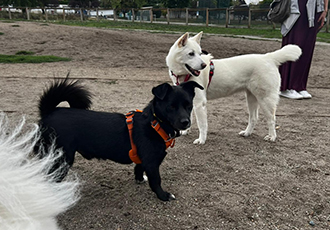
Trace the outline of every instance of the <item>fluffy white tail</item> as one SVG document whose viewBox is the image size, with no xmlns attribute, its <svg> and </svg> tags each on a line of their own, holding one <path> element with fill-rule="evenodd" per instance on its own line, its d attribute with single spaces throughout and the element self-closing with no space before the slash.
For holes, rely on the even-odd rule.
<svg viewBox="0 0 330 230">
<path fill-rule="evenodd" d="M 79 183 L 75 175 L 65 181 L 58 183 L 54 182 L 59 172 L 58 170 L 49 176 L 47 173 L 53 162 L 63 154 L 61 151 L 54 148 L 47 150 L 47 157 L 41 159 L 37 157 L 30 156 L 33 151 L 34 146 L 39 137 L 38 125 L 34 125 L 26 130 L 24 117 L 16 127 L 11 127 L 7 117 L 4 113 L 0 113 L 0 230 L 58 230 L 59 228 L 54 217 L 70 208 L 79 198 L 78 189 Z"/>
<path fill-rule="evenodd" d="M 273 59 L 277 65 L 278 66 L 288 61 L 295 61 L 299 58 L 302 53 L 300 46 L 289 44 L 276 51 L 269 53 L 268 53 L 265 55 L 272 59 Z"/>
</svg>

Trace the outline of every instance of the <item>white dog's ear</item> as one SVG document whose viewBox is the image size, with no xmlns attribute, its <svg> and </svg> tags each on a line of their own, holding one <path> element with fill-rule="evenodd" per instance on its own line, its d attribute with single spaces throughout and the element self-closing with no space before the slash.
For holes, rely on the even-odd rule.
<svg viewBox="0 0 330 230">
<path fill-rule="evenodd" d="M 202 37 L 203 31 L 199 32 L 198 34 L 191 38 L 191 39 L 195 40 L 200 46 L 200 42 Z"/>
<path fill-rule="evenodd" d="M 180 48 L 186 45 L 189 37 L 189 33 L 187 32 L 179 38 L 178 43 L 178 47 Z"/>
</svg>

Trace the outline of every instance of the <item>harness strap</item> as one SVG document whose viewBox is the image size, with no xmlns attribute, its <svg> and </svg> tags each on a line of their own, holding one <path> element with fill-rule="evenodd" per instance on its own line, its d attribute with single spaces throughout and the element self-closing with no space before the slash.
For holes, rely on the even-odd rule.
<svg viewBox="0 0 330 230">
<path fill-rule="evenodd" d="M 141 164 L 142 162 L 137 154 L 137 148 L 133 140 L 132 134 L 133 130 L 133 118 L 136 112 L 142 112 L 141 110 L 137 110 L 135 111 L 130 111 L 130 112 L 126 114 L 126 121 L 129 132 L 130 141 L 132 149 L 129 152 L 129 156 L 132 161 L 136 164 Z M 151 125 L 153 129 L 162 137 L 165 143 L 166 147 L 166 149 L 169 147 L 173 148 L 175 143 L 175 138 L 170 137 L 164 130 L 160 125 L 158 121 L 156 119 L 151 122 Z"/>
<path fill-rule="evenodd" d="M 209 79 L 208 88 L 212 80 L 212 78 L 214 74 L 214 68 L 215 70 L 214 66 L 214 64 L 211 60 L 210 65 Z"/>
<path fill-rule="evenodd" d="M 166 149 L 169 147 L 173 148 L 175 144 L 175 138 L 170 137 L 164 130 L 165 129 L 162 129 L 158 121 L 156 119 L 151 122 L 151 125 L 154 129 L 163 139 L 165 141 Z"/>
<path fill-rule="evenodd" d="M 129 156 L 133 163 L 134 162 L 136 164 L 141 164 L 142 162 L 138 156 L 137 153 L 137 148 L 134 142 L 133 141 L 132 135 L 133 129 L 133 118 L 135 114 L 135 112 L 142 112 L 141 110 L 138 110 L 134 111 L 130 111 L 130 112 L 126 114 L 126 122 L 129 132 L 129 134 L 131 146 L 132 149 L 129 152 Z"/>
</svg>

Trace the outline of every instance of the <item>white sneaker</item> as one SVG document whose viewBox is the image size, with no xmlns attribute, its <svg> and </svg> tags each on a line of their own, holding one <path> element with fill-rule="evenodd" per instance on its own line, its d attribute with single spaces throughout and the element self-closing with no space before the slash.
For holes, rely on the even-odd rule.
<svg viewBox="0 0 330 230">
<path fill-rule="evenodd" d="M 298 92 L 298 93 L 303 96 L 304 99 L 311 99 L 312 97 L 312 95 L 305 90 L 301 91 Z"/>
<path fill-rule="evenodd" d="M 291 99 L 303 99 L 304 97 L 295 90 L 285 90 L 287 91 L 282 91 L 280 92 L 280 96 L 285 97 Z"/>
</svg>

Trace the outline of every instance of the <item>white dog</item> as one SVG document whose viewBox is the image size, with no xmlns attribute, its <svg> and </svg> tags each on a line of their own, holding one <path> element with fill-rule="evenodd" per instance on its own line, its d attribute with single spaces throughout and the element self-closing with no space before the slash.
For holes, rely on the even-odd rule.
<svg viewBox="0 0 330 230">
<path fill-rule="evenodd" d="M 166 62 L 169 69 L 170 76 L 174 84 L 178 84 L 184 81 L 192 80 L 203 86 L 205 90 L 196 89 L 196 93 L 194 101 L 194 110 L 199 130 L 199 138 L 194 141 L 195 144 L 204 144 L 206 140 L 208 127 L 207 120 L 207 112 L 206 107 L 207 99 L 214 99 L 228 96 L 240 91 L 245 91 L 246 95 L 249 115 L 249 120 L 247 128 L 238 134 L 245 137 L 251 135 L 258 119 L 258 110 L 259 106 L 263 109 L 267 120 L 268 128 L 268 135 L 264 136 L 264 140 L 275 141 L 276 137 L 275 124 L 275 115 L 276 109 L 279 99 L 280 76 L 278 68 L 282 63 L 289 61 L 296 61 L 300 56 L 302 52 L 298 46 L 294 45 L 288 45 L 279 50 L 264 54 L 252 54 L 244 55 L 223 59 L 215 59 L 209 54 L 202 54 L 200 43 L 202 31 L 190 39 L 187 32 L 179 38 L 170 49 L 166 58 Z"/>
<path fill-rule="evenodd" d="M 59 230 L 55 217 L 59 214 L 63 212 L 76 203 L 79 197 L 77 192 L 79 183 L 77 179 L 69 180 L 58 183 L 55 182 L 57 172 L 47 175 L 49 169 L 57 158 L 61 156 L 62 152 L 58 150 L 50 149 L 50 153 L 47 157 L 40 159 L 36 157 L 32 158 L 28 155 L 33 152 L 33 148 L 38 138 L 38 126 L 35 125 L 27 131 L 23 133 L 24 125 L 24 118 L 14 129 L 10 128 L 7 117 L 2 113 L 0 113 L 0 230 Z"/>
</svg>

